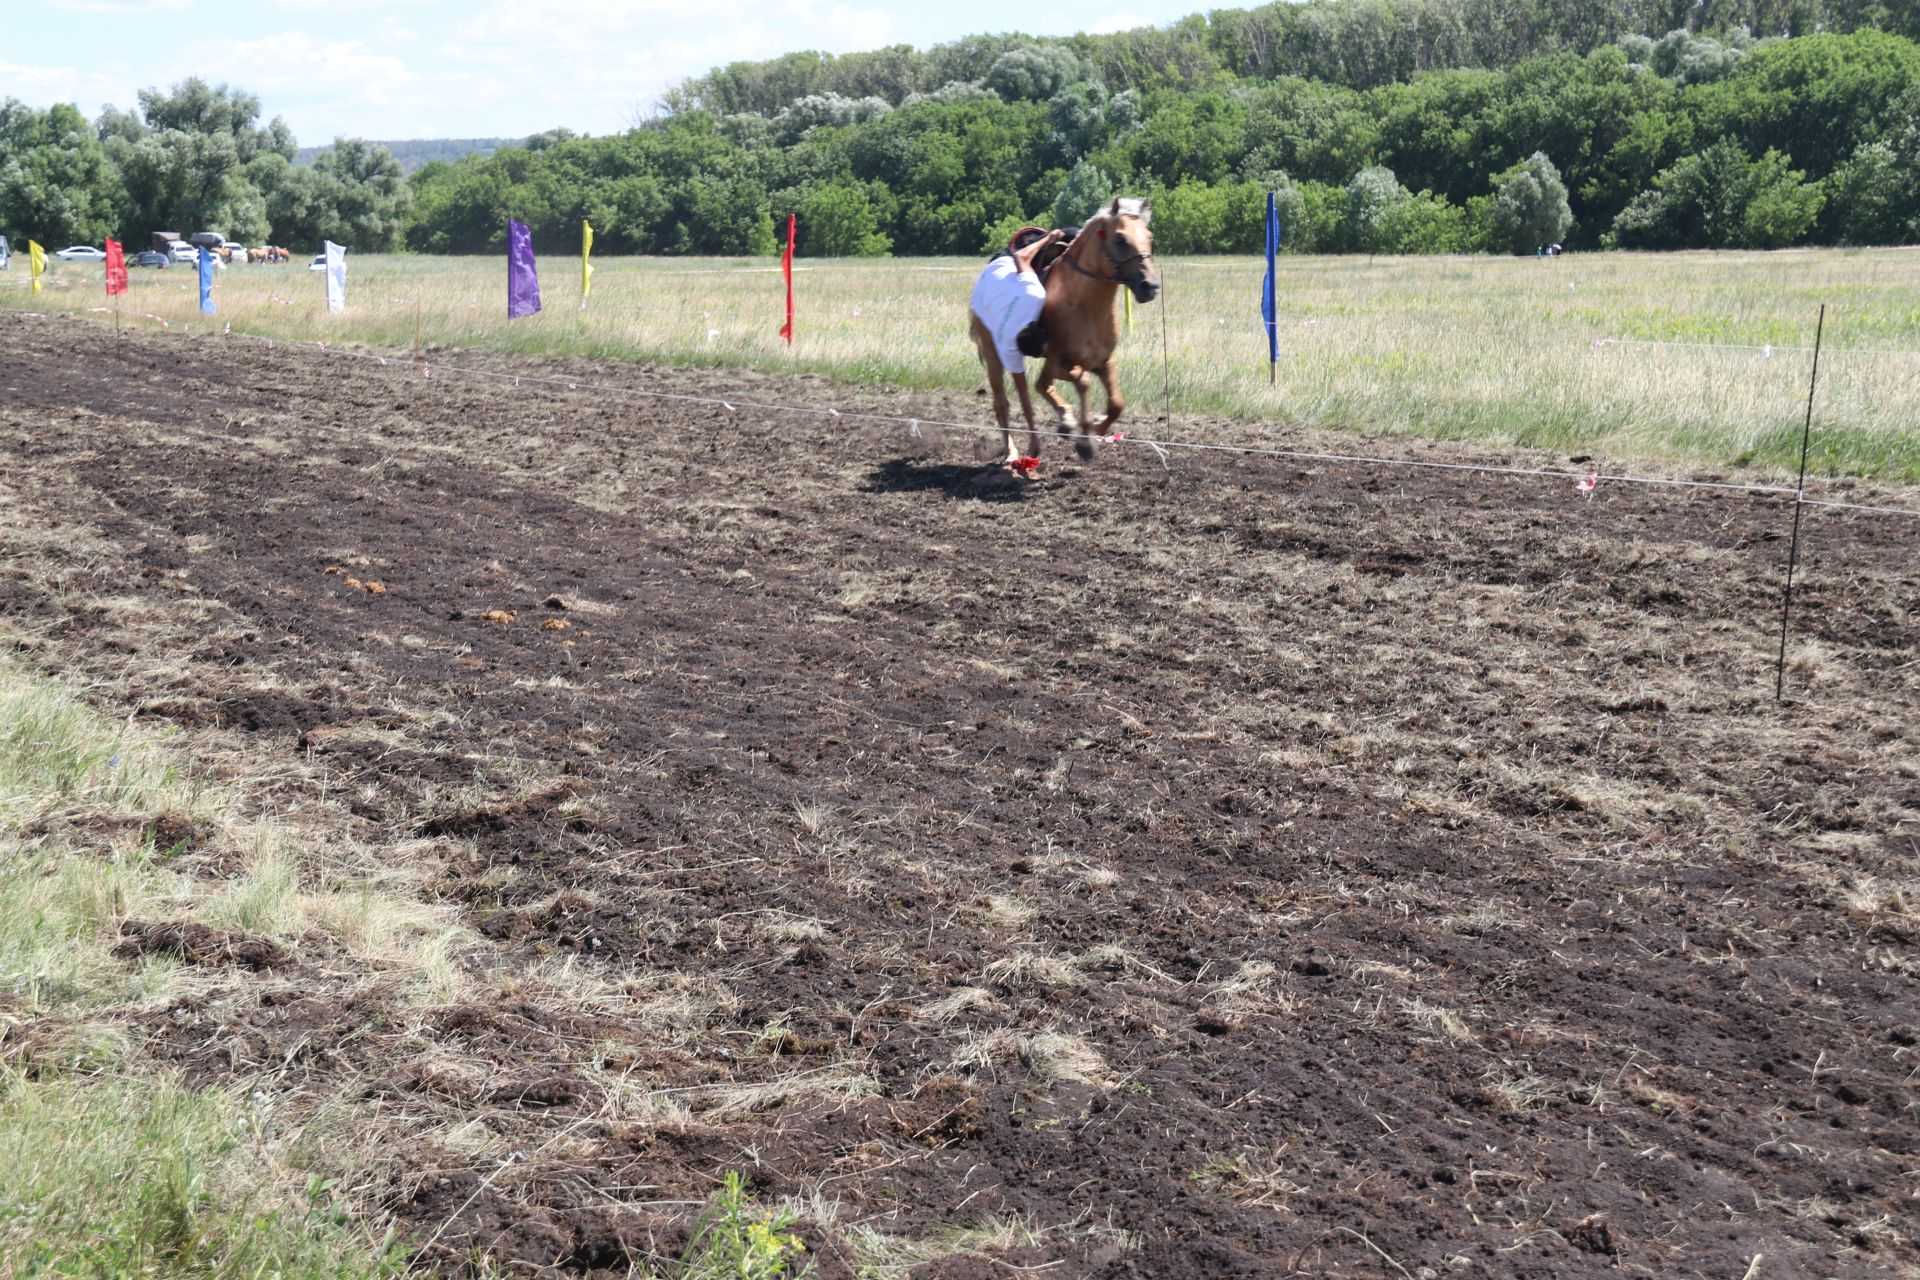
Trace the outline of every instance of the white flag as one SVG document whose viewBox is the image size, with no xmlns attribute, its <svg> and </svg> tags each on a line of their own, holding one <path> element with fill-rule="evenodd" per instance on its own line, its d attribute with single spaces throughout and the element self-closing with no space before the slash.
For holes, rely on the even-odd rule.
<svg viewBox="0 0 1920 1280">
<path fill-rule="evenodd" d="M 328 312 L 333 313 L 343 312 L 345 305 L 345 283 L 346 269 L 344 247 L 329 241 L 324 241 L 325 259 L 325 276 Z"/>
</svg>

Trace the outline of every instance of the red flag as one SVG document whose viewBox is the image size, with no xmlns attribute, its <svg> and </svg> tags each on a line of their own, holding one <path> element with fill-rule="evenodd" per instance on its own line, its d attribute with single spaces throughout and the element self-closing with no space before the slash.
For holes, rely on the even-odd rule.
<svg viewBox="0 0 1920 1280">
<path fill-rule="evenodd" d="M 105 269 L 106 291 L 108 296 L 116 296 L 128 292 L 128 276 L 121 243 L 108 238 L 105 242 Z"/>
<path fill-rule="evenodd" d="M 780 335 L 790 346 L 793 340 L 794 320 L 794 307 L 792 277 L 792 266 L 797 215 L 789 214 L 786 242 L 783 254 L 782 268 L 786 286 L 786 321 L 780 331 Z"/>
</svg>

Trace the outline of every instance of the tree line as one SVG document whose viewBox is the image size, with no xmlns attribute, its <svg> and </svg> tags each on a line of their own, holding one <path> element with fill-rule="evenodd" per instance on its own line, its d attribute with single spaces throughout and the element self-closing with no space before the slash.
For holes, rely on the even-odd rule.
<svg viewBox="0 0 1920 1280">
<path fill-rule="evenodd" d="M 1165 28 L 1055 41 L 986 36 L 920 51 L 903 47 L 836 58 L 812 53 L 720 68 L 671 90 L 660 114 L 625 132 L 594 139 L 556 128 L 490 154 L 427 163 L 409 178 L 381 146 L 344 138 L 299 169 L 291 134 L 247 93 L 190 81 L 90 124 L 73 108 L 0 107 L 0 228 L 50 241 L 96 241 L 106 228 L 140 239 L 156 225 L 308 246 L 325 237 L 359 248 L 471 254 L 501 250 L 508 216 L 529 224 L 541 251 L 574 251 L 585 218 L 602 253 L 768 254 L 788 213 L 799 215 L 802 255 L 978 254 L 1024 223 L 1076 223 L 1119 190 L 1152 197 L 1158 247 L 1171 253 L 1254 252 L 1262 241 L 1265 192 L 1278 193 L 1287 252 L 1529 252 L 1556 240 L 1575 247 L 1674 248 L 1896 243 L 1920 238 L 1920 50 L 1917 14 L 1859 0 L 1313 0 L 1214 13 Z"/>
<path fill-rule="evenodd" d="M 415 250 L 459 253 L 497 250 L 507 215 L 529 223 L 541 248 L 566 249 L 586 217 L 608 253 L 771 253 L 776 221 L 797 212 L 802 255 L 977 254 L 1025 223 L 1077 223 L 1118 190 L 1152 197 L 1157 244 L 1167 253 L 1252 252 L 1262 245 L 1264 193 L 1277 191 L 1288 252 L 1532 252 L 1543 244 L 1651 249 L 1895 243 L 1920 238 L 1920 44 L 1880 29 L 1760 39 L 1738 26 L 1713 35 L 1679 28 L 1658 38 L 1629 33 L 1589 52 L 1562 51 L 1524 58 L 1508 67 L 1431 71 L 1365 88 L 1290 74 L 1256 81 L 1217 71 L 1205 87 L 1112 88 L 1093 59 L 1066 42 L 1012 44 L 977 78 L 889 99 L 808 92 L 771 111 L 716 111 L 754 77 L 729 68 L 723 93 L 703 79 L 671 113 L 621 135 L 596 139 L 549 134 L 489 158 L 422 168 L 405 240 Z"/>
<path fill-rule="evenodd" d="M 734 63 L 692 79 L 664 95 L 667 109 L 773 115 L 806 96 L 877 97 L 894 105 L 952 84 L 987 81 L 1003 56 L 1037 48 L 1071 52 L 1110 90 L 1205 89 L 1233 80 L 1313 79 L 1362 90 L 1405 81 L 1430 70 L 1503 69 L 1535 56 L 1563 52 L 1588 53 L 1626 37 L 1677 31 L 1713 34 L 1743 30 L 1764 38 L 1878 29 L 1920 40 L 1920 7 L 1867 0 L 1282 0 L 1254 8 L 1216 10 L 1163 27 L 1034 41 L 1018 35 L 974 36 L 921 51 L 905 45 L 840 55 L 803 51 L 764 61 Z"/>
<path fill-rule="evenodd" d="M 370 250 L 400 246 L 414 195 L 394 157 L 383 147 L 346 137 L 319 151 L 310 166 L 296 166 L 297 141 L 281 118 L 260 124 L 261 102 L 251 93 L 190 78 L 169 90 L 143 89 L 136 110 L 108 108 L 92 123 L 69 103 L 38 110 L 10 97 L 0 105 L 0 231 L 49 246 L 102 243 L 108 236 L 141 247 L 154 230 L 217 231 L 246 244 L 275 243 L 317 248 L 323 239 Z"/>
</svg>

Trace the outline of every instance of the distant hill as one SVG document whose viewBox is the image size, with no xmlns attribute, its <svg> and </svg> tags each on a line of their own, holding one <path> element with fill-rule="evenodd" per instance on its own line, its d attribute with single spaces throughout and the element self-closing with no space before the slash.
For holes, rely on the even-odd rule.
<svg viewBox="0 0 1920 1280">
<path fill-rule="evenodd" d="M 445 139 L 373 140 L 375 145 L 386 147 L 401 164 L 405 173 L 411 174 L 432 161 L 452 162 L 471 154 L 487 156 L 503 148 L 521 145 L 526 140 L 521 138 L 462 138 Z M 311 165 L 319 153 L 329 147 L 331 143 L 324 145 L 299 148 L 294 163 L 303 166 Z"/>
</svg>

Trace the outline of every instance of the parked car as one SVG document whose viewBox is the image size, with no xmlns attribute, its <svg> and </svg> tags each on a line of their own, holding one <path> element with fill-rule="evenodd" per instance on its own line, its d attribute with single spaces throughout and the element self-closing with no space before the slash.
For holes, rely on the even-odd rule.
<svg viewBox="0 0 1920 1280">
<path fill-rule="evenodd" d="M 309 265 L 309 271 L 324 271 L 327 265 L 326 254 L 322 253 L 315 256 Z M 345 268 L 344 257 L 343 259 L 343 271 Z"/>
<path fill-rule="evenodd" d="M 246 247 L 238 242 L 226 241 L 221 244 L 220 249 L 226 251 L 230 258 L 236 258 L 242 262 L 246 261 Z"/>
<path fill-rule="evenodd" d="M 190 244 L 180 241 L 174 241 L 168 246 L 173 261 L 185 263 L 196 263 L 198 259 L 197 250 Z"/>
<path fill-rule="evenodd" d="M 104 261 L 106 257 L 104 250 L 89 246 L 72 246 L 61 250 L 52 256 L 63 261 Z"/>
<path fill-rule="evenodd" d="M 129 260 L 127 265 L 136 267 L 166 269 L 170 264 L 170 259 L 168 255 L 152 249 L 141 252 Z"/>
<path fill-rule="evenodd" d="M 10 270 L 10 263 L 11 251 L 7 239 L 4 235 L 0 235 L 0 270 Z"/>
</svg>

